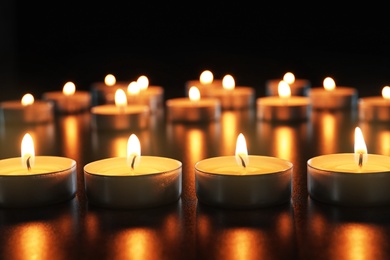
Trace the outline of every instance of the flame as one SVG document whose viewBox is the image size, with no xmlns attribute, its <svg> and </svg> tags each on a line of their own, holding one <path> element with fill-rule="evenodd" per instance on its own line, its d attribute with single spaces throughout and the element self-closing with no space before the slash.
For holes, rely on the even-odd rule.
<svg viewBox="0 0 390 260">
<path fill-rule="evenodd" d="M 285 81 L 289 84 L 291 85 L 292 84 L 295 82 L 295 77 L 293 73 L 290 72 L 286 72 L 283 78 L 284 82 Z"/>
<path fill-rule="evenodd" d="M 389 86 L 385 86 L 384 88 L 383 86 L 382 93 L 382 97 L 387 100 L 390 100 L 390 88 Z"/>
<path fill-rule="evenodd" d="M 21 147 L 21 154 L 22 166 L 27 168 L 29 171 L 33 165 L 34 167 L 35 158 L 35 154 L 34 143 L 32 138 L 30 134 L 26 133 L 23 138 L 22 140 Z"/>
<path fill-rule="evenodd" d="M 127 99 L 125 91 L 122 89 L 117 89 L 115 93 L 115 105 L 118 107 L 123 107 L 127 106 Z"/>
<path fill-rule="evenodd" d="M 356 127 L 355 130 L 355 136 L 354 151 L 354 155 L 355 161 L 360 165 L 358 166 L 362 166 L 362 164 L 367 162 L 368 157 L 367 153 L 367 149 L 361 129 L 358 127 Z"/>
<path fill-rule="evenodd" d="M 189 96 L 190 100 L 195 101 L 200 100 L 200 93 L 199 89 L 196 86 L 192 86 L 189 90 Z"/>
<path fill-rule="evenodd" d="M 140 92 L 140 88 L 139 84 L 135 81 L 132 81 L 128 86 L 127 90 L 128 94 L 132 95 L 134 96 L 139 94 Z"/>
<path fill-rule="evenodd" d="M 24 106 L 26 106 L 30 105 L 34 103 L 34 98 L 32 94 L 28 93 L 24 95 L 21 100 L 21 104 Z"/>
<path fill-rule="evenodd" d="M 116 84 L 116 80 L 115 76 L 111 74 L 107 74 L 105 77 L 104 81 L 107 86 L 112 86 Z"/>
<path fill-rule="evenodd" d="M 248 165 L 249 161 L 248 153 L 247 148 L 246 141 L 244 135 L 241 133 L 240 133 L 237 138 L 236 145 L 235 156 L 237 164 L 244 167 L 244 168 Z"/>
<path fill-rule="evenodd" d="M 200 80 L 201 84 L 209 84 L 213 82 L 214 77 L 212 72 L 208 70 L 206 70 L 202 72 L 200 76 Z"/>
<path fill-rule="evenodd" d="M 335 89 L 336 85 L 334 80 L 332 80 L 334 79 L 330 77 L 326 77 L 323 81 L 323 85 L 325 89 L 326 90 L 330 91 L 334 89 Z"/>
<path fill-rule="evenodd" d="M 76 90 L 75 84 L 72 82 L 68 82 L 64 85 L 63 90 L 63 94 L 67 96 L 71 96 L 74 95 L 74 94 Z"/>
<path fill-rule="evenodd" d="M 146 76 L 142 75 L 139 78 L 138 76 L 137 82 L 139 86 L 141 91 L 146 90 L 148 88 L 149 84 L 149 80 Z"/>
<path fill-rule="evenodd" d="M 139 165 L 141 153 L 141 147 L 140 142 L 138 138 L 135 134 L 131 134 L 128 140 L 127 145 L 127 164 L 133 169 L 138 165 Z"/>
<path fill-rule="evenodd" d="M 285 81 L 283 80 L 279 82 L 278 87 L 278 91 L 279 97 L 284 98 L 289 98 L 291 95 L 291 90 L 289 84 Z"/>
<path fill-rule="evenodd" d="M 235 81 L 233 77 L 231 75 L 227 74 L 228 75 L 225 75 L 222 81 L 223 88 L 229 90 L 234 89 L 235 87 Z"/>
</svg>

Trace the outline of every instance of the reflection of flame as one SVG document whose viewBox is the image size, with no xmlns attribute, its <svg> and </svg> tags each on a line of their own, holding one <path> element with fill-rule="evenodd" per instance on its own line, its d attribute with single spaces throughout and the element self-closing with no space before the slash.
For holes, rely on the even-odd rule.
<svg viewBox="0 0 390 260">
<path fill-rule="evenodd" d="M 334 80 L 332 80 L 334 79 L 330 77 L 326 77 L 323 81 L 323 85 L 325 89 L 326 90 L 330 91 L 334 89 L 335 89 L 336 85 Z"/>
<path fill-rule="evenodd" d="M 200 80 L 201 84 L 209 84 L 213 82 L 213 73 L 211 71 L 207 70 L 206 70 L 202 72 L 200 76 Z"/>
<path fill-rule="evenodd" d="M 322 147 L 324 148 L 324 152 L 325 154 L 329 154 L 335 152 L 335 147 L 334 147 L 336 142 L 335 137 L 335 132 L 337 128 L 335 127 L 336 121 L 336 120 L 333 114 L 332 114 L 327 113 L 322 115 L 322 130 L 323 130 L 320 136 L 322 136 L 324 140 L 323 139 Z"/>
<path fill-rule="evenodd" d="M 222 132 L 223 135 L 222 140 L 222 145 L 223 143 L 224 147 L 221 152 L 228 153 L 225 155 L 229 155 L 235 148 L 235 143 L 234 141 L 237 135 L 237 125 L 236 118 L 235 114 L 231 111 L 227 111 L 223 113 L 221 118 L 223 131 Z"/>
<path fill-rule="evenodd" d="M 274 136 L 273 140 L 275 141 L 275 148 L 276 156 L 283 159 L 288 160 L 292 160 L 292 152 L 294 151 L 293 144 L 294 140 L 294 135 L 293 131 L 290 127 L 286 126 L 281 126 L 274 129 L 275 138 Z"/>
<path fill-rule="evenodd" d="M 67 141 L 63 142 L 64 146 L 64 150 L 67 157 L 76 159 L 79 149 L 80 141 L 78 133 L 78 124 L 77 117 L 73 115 L 69 115 L 69 116 L 63 118 L 63 126 L 65 130 L 64 132 L 63 130 L 64 136 L 63 140 Z"/>
<path fill-rule="evenodd" d="M 188 129 L 188 131 L 186 137 L 189 149 L 189 155 L 193 160 L 198 161 L 203 158 L 203 146 L 202 148 L 204 141 L 204 133 L 199 129 Z"/>
<path fill-rule="evenodd" d="M 376 146 L 381 150 L 377 153 L 385 155 L 390 155 L 390 131 L 380 131 L 377 135 L 378 146 Z"/>
<path fill-rule="evenodd" d="M 224 248 L 226 249 L 219 252 L 217 259 L 264 259 L 265 257 L 263 238 L 264 234 L 259 230 L 255 230 L 243 228 L 237 228 L 232 230 L 228 230 L 221 239 L 221 244 L 227 244 L 231 245 Z"/>
</svg>

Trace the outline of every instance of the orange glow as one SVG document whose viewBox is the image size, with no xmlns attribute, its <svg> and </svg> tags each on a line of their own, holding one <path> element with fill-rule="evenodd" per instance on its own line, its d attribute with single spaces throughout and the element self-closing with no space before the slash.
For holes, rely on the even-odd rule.
<svg viewBox="0 0 390 260">
<path fill-rule="evenodd" d="M 322 115 L 322 130 L 321 137 L 324 139 L 322 147 L 324 148 L 324 153 L 329 154 L 335 152 L 336 148 L 335 149 L 336 139 L 336 135 L 335 129 L 337 129 L 336 124 L 337 123 L 334 114 L 327 113 Z"/>
<path fill-rule="evenodd" d="M 382 97 L 387 100 L 390 100 L 390 88 L 389 86 L 385 86 L 384 88 L 383 86 L 382 93 Z"/>
<path fill-rule="evenodd" d="M 127 99 L 126 94 L 123 89 L 117 89 L 115 93 L 115 103 L 117 107 L 123 107 L 127 106 Z"/>
<path fill-rule="evenodd" d="M 279 82 L 278 87 L 278 91 L 279 97 L 284 98 L 289 98 L 291 95 L 291 91 L 290 87 L 287 82 L 282 80 L 282 81 Z"/>
<path fill-rule="evenodd" d="M 68 82 L 64 85 L 63 90 L 63 94 L 66 96 L 70 96 L 74 95 L 75 91 L 76 91 L 76 87 L 74 83 L 72 82 Z"/>
<path fill-rule="evenodd" d="M 200 80 L 201 84 L 209 84 L 213 82 L 214 77 L 212 72 L 208 70 L 203 71 L 200 75 Z"/>
<path fill-rule="evenodd" d="M 254 230 L 241 228 L 237 228 L 235 229 L 226 231 L 222 239 L 221 243 L 232 245 L 226 247 L 225 250 L 221 250 L 217 258 L 224 259 L 264 259 L 266 255 L 266 247 L 264 244 L 264 234 L 258 230 Z"/>
<path fill-rule="evenodd" d="M 116 84 L 116 80 L 115 76 L 111 74 L 107 74 L 105 77 L 104 81 L 107 86 L 112 86 Z"/>
<path fill-rule="evenodd" d="M 242 165 L 244 167 L 249 164 L 249 160 L 246 142 L 244 135 L 241 133 L 237 136 L 235 155 L 236 161 L 238 165 Z"/>
<path fill-rule="evenodd" d="M 275 138 L 274 136 L 273 140 L 275 141 L 275 150 L 276 156 L 286 160 L 292 160 L 293 153 L 294 149 L 293 145 L 294 139 L 294 134 L 292 129 L 287 126 L 280 126 L 274 129 Z"/>
<path fill-rule="evenodd" d="M 34 98 L 32 94 L 28 93 L 24 95 L 21 100 L 21 104 L 24 106 L 26 106 L 30 105 L 34 103 Z"/>
<path fill-rule="evenodd" d="M 149 80 L 145 75 L 141 75 L 139 78 L 138 76 L 137 83 L 141 91 L 143 91 L 147 89 L 149 85 Z"/>
<path fill-rule="evenodd" d="M 326 77 L 323 81 L 323 85 L 325 89 L 326 90 L 331 91 L 335 89 L 336 85 L 334 80 L 332 80 L 334 79 L 330 77 Z"/>
<path fill-rule="evenodd" d="M 140 88 L 139 84 L 135 81 L 133 81 L 128 85 L 127 92 L 128 94 L 134 96 L 138 95 L 140 92 Z"/>
<path fill-rule="evenodd" d="M 131 134 L 128 140 L 127 145 L 127 162 L 129 166 L 129 167 L 133 168 L 137 166 L 138 165 L 140 161 L 141 151 L 141 147 L 140 142 L 138 138 L 135 134 Z"/>
<path fill-rule="evenodd" d="M 366 163 L 367 161 L 367 149 L 362 132 L 360 128 L 356 126 L 355 131 L 355 140 L 354 147 L 355 161 L 359 163 L 359 159 L 362 154 L 363 156 L 363 163 Z"/>
<path fill-rule="evenodd" d="M 21 152 L 22 166 L 28 168 L 28 169 L 33 166 L 34 166 L 35 158 L 35 154 L 34 143 L 32 138 L 30 134 L 26 133 L 23 138 L 22 140 L 21 147 Z"/>
<path fill-rule="evenodd" d="M 283 80 L 289 84 L 290 85 L 294 83 L 295 81 L 295 77 L 293 73 L 289 72 L 285 73 L 285 74 L 283 78 Z"/>
<path fill-rule="evenodd" d="M 63 126 L 65 129 L 65 131 L 63 131 L 64 135 L 64 140 L 67 140 L 64 142 L 64 149 L 67 156 L 68 157 L 76 159 L 78 154 L 80 154 L 78 146 L 79 146 L 80 142 L 78 134 L 78 126 L 77 117 L 73 115 L 68 115 L 70 116 L 64 117 L 64 122 Z"/>
<path fill-rule="evenodd" d="M 235 81 L 233 77 L 234 76 L 232 76 L 228 74 L 223 77 L 222 84 L 224 89 L 231 90 L 235 88 Z"/>
<path fill-rule="evenodd" d="M 194 86 L 192 86 L 189 90 L 189 96 L 190 100 L 195 101 L 200 100 L 200 92 L 198 88 Z"/>
</svg>

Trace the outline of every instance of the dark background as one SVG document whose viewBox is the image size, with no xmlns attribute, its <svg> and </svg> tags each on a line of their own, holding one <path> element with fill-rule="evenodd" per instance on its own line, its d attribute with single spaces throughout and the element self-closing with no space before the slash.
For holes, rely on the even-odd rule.
<svg viewBox="0 0 390 260">
<path fill-rule="evenodd" d="M 120 80 L 134 80 L 141 74 L 148 75 L 151 85 L 162 85 L 166 90 L 166 98 L 184 95 L 184 84 L 186 80 L 197 79 L 204 69 L 211 69 L 218 79 L 229 73 L 235 77 L 237 85 L 249 85 L 256 88 L 257 96 L 265 95 L 264 84 L 267 79 L 282 77 L 285 72 L 292 71 L 296 77 L 309 79 L 313 86 L 322 86 L 322 80 L 327 76 L 333 77 L 339 86 L 346 85 L 358 88 L 360 96 L 379 95 L 382 87 L 390 83 L 389 64 L 390 53 L 389 49 L 390 33 L 386 7 L 376 6 L 372 9 L 366 2 L 364 6 L 339 6 L 321 2 L 311 5 L 295 3 L 246 3 L 241 1 L 216 3 L 199 1 L 176 3 L 167 1 L 154 3 L 148 1 L 136 2 L 132 1 L 122 2 L 118 1 L 82 3 L 74 1 L 60 1 L 53 4 L 4 0 L 1 4 L 1 53 L 0 70 L 1 90 L 0 100 L 19 98 L 27 91 L 39 96 L 46 90 L 61 90 L 65 82 L 73 81 L 78 89 L 88 90 L 93 82 L 102 81 L 106 74 L 112 73 Z"/>
</svg>

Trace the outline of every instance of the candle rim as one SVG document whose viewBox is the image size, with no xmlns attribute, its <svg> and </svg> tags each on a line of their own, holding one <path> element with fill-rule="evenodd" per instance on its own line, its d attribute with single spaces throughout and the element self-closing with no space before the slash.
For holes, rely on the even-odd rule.
<svg viewBox="0 0 390 260">
<path fill-rule="evenodd" d="M 288 165 L 285 169 L 276 171 L 259 173 L 260 174 L 245 174 L 239 173 L 235 174 L 229 173 L 216 173 L 211 171 L 207 171 L 203 170 L 198 167 L 200 163 L 204 163 L 205 161 L 209 161 L 219 159 L 231 158 L 232 159 L 232 163 L 236 164 L 236 160 L 234 155 L 230 155 L 232 156 L 219 156 L 211 157 L 198 161 L 195 165 L 195 170 L 201 173 L 216 176 L 224 176 L 234 178 L 245 176 L 249 179 L 249 176 L 255 177 L 253 176 L 269 176 L 270 174 L 275 175 L 283 174 L 293 169 L 293 163 L 285 159 L 270 156 L 252 155 L 248 155 L 249 159 L 251 162 L 251 158 L 267 159 L 271 159 L 277 161 L 282 162 Z M 250 162 L 249 165 L 248 165 L 250 168 Z"/>
<path fill-rule="evenodd" d="M 329 174 L 337 174 L 344 175 L 342 174 L 348 175 L 346 174 L 358 175 L 362 175 L 371 174 L 369 175 L 376 174 L 381 174 L 386 173 L 387 175 L 390 171 L 390 163 L 389 166 L 389 170 L 387 171 L 380 170 L 376 171 L 372 171 L 358 172 L 352 171 L 334 170 L 330 170 L 323 167 L 314 166 L 310 163 L 314 160 L 326 157 L 335 156 L 351 156 L 351 162 L 354 163 L 354 153 L 335 153 L 333 154 L 329 154 L 321 155 L 313 157 L 308 160 L 307 161 L 307 167 Z M 369 158 L 367 163 L 370 164 L 371 158 L 373 157 L 386 158 L 390 159 L 390 157 L 385 155 L 373 154 L 368 153 Z"/>
</svg>

